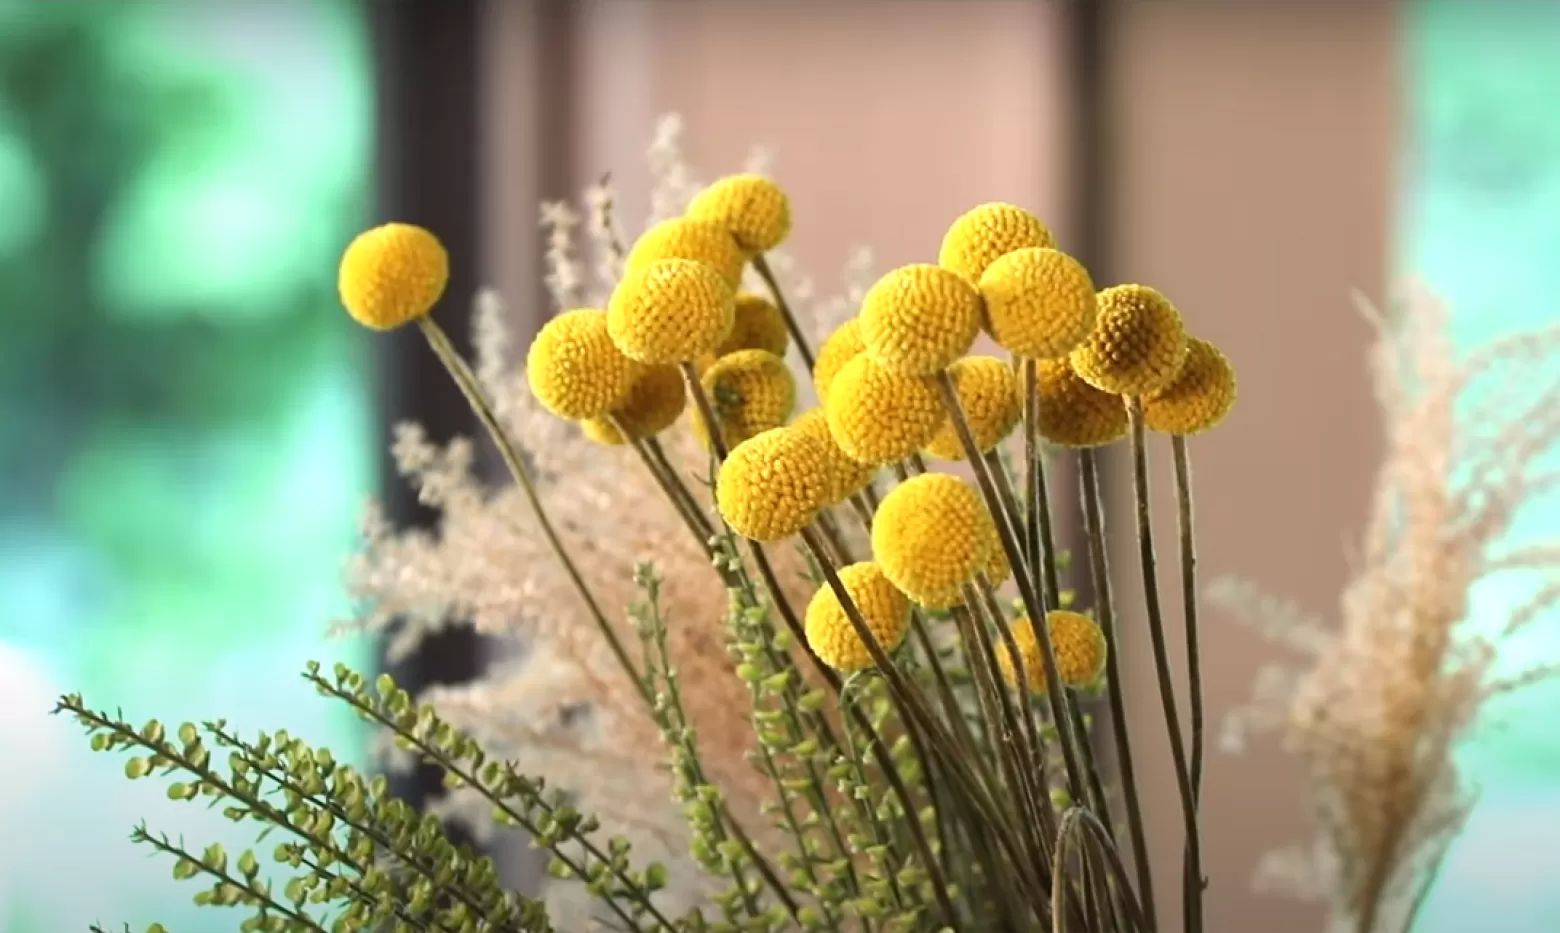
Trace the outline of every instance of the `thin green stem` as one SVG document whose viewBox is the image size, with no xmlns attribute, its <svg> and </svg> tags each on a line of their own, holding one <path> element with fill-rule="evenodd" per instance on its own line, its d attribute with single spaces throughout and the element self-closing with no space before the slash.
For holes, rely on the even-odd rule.
<svg viewBox="0 0 1560 933">
<path fill-rule="evenodd" d="M 1200 806 L 1200 792 L 1203 774 L 1205 735 L 1205 714 L 1200 652 L 1198 597 L 1192 477 L 1186 436 L 1174 435 L 1172 440 L 1177 506 L 1179 547 L 1190 703 L 1191 758 L 1190 771 L 1193 796 Z"/>
<path fill-rule="evenodd" d="M 800 325 L 784 296 L 777 279 L 764 254 L 760 253 L 754 255 L 751 261 L 753 267 L 765 284 L 784 319 L 788 330 L 809 374 L 816 368 L 816 358 Z"/>
</svg>

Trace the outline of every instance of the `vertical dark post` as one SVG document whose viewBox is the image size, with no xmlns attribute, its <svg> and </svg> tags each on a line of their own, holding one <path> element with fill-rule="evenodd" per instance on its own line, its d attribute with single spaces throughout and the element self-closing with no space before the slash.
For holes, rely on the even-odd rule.
<svg viewBox="0 0 1560 933">
<path fill-rule="evenodd" d="M 451 256 L 451 280 L 436 314 L 461 349 L 466 352 L 470 301 L 476 290 L 479 249 L 478 182 L 478 4 L 473 0 L 400 0 L 369 4 L 376 65 L 378 218 L 420 224 L 441 237 Z M 411 420 L 425 426 L 432 440 L 443 441 L 458 433 L 470 436 L 476 424 L 460 394 L 414 327 L 378 337 L 381 450 L 387 449 L 393 424 Z M 412 692 L 428 684 L 467 681 L 477 674 L 482 656 L 474 633 L 458 628 L 428 639 L 414 656 L 388 670 Z M 382 492 L 389 517 L 399 526 L 428 525 L 435 518 L 383 456 Z M 396 792 L 418 807 L 439 787 L 438 776 L 425 768 L 396 786 Z"/>
</svg>

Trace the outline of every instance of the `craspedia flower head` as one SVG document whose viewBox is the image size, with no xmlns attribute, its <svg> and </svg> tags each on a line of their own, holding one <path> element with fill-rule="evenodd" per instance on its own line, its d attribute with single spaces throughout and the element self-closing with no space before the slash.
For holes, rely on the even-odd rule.
<svg viewBox="0 0 1560 933">
<path fill-rule="evenodd" d="M 998 258 L 1015 250 L 1030 248 L 1054 248 L 1056 242 L 1051 232 L 1034 214 L 1009 203 L 993 202 L 977 206 L 957 218 L 945 234 L 939 252 L 938 265 L 958 274 L 973 284 L 979 282 L 987 267 Z"/>
<path fill-rule="evenodd" d="M 818 348 L 812 375 L 813 384 L 820 402 L 826 402 L 834 379 L 845 365 L 866 351 L 861 337 L 859 319 L 853 318 L 841 324 Z"/>
<path fill-rule="evenodd" d="M 865 488 L 875 472 L 875 467 L 857 462 L 844 452 L 829 430 L 825 413 L 822 408 L 815 408 L 801 414 L 790 426 L 791 430 L 809 434 L 819 439 L 827 450 L 827 463 L 831 479 L 830 490 L 826 504 L 833 506 Z"/>
<path fill-rule="evenodd" d="M 1107 654 L 1107 642 L 1098 624 L 1083 614 L 1066 610 L 1055 610 L 1047 614 L 1047 627 L 1061 680 L 1066 687 L 1081 688 L 1094 684 L 1104 670 Z M 1042 693 L 1047 689 L 1042 654 L 1031 620 L 1026 616 L 1013 621 L 1010 630 L 1019 652 L 1028 688 L 1031 692 Z M 999 645 L 998 659 L 1000 671 L 1008 684 L 1015 684 L 1017 673 L 1009 650 L 1004 639 Z"/>
<path fill-rule="evenodd" d="M 830 484 L 826 450 L 818 439 L 783 427 L 761 433 L 735 446 L 721 466 L 716 483 L 715 498 L 718 511 L 733 531 L 753 540 L 763 542 L 781 540 L 802 530 L 826 503 Z"/>
<path fill-rule="evenodd" d="M 1010 365 L 1004 361 L 990 356 L 975 356 L 959 359 L 948 369 L 968 424 L 981 452 L 988 451 L 1004 439 L 1018 423 L 1022 416 L 1022 399 L 1017 378 Z M 965 458 L 965 451 L 953 423 L 949 418 L 923 450 L 926 454 L 945 459 L 960 460 Z"/>
<path fill-rule="evenodd" d="M 994 341 L 1006 349 L 1024 358 L 1047 359 L 1065 356 L 1083 343 L 1095 327 L 1098 302 L 1092 279 L 1081 263 L 1056 249 L 1026 248 L 1008 253 L 991 262 L 978 282 L 985 305 L 985 324 Z"/>
<path fill-rule="evenodd" d="M 765 176 L 749 173 L 728 176 L 718 180 L 693 197 L 684 213 L 687 217 L 717 223 L 727 229 L 742 249 L 751 255 L 772 250 L 785 240 L 791 229 L 790 199 L 779 185 Z"/>
<path fill-rule="evenodd" d="M 898 485 L 885 496 L 874 517 L 871 534 L 872 553 L 891 582 L 914 601 L 928 608 L 944 608 L 959 604 L 962 598 L 961 588 L 972 581 L 986 565 L 991 540 L 983 527 L 992 520 L 979 494 L 965 481 L 945 473 L 924 473 Z"/>
<path fill-rule="evenodd" d="M 734 294 L 720 272 L 705 264 L 689 260 L 669 259 L 649 263 L 625 274 L 611 296 L 607 310 L 610 335 L 624 355 L 644 363 L 659 364 L 687 362 L 715 349 L 730 333 L 734 318 Z"/>
<path fill-rule="evenodd" d="M 892 270 L 877 280 L 865 295 L 858 318 L 860 335 L 867 352 L 882 365 L 895 370 L 920 375 L 932 375 L 948 367 L 968 350 L 980 331 L 983 309 L 979 292 L 957 274 L 931 264 L 914 264 Z"/>
<path fill-rule="evenodd" d="M 717 355 L 724 355 L 741 350 L 764 350 L 784 358 L 789 344 L 789 335 L 783 314 L 772 302 L 761 296 L 746 292 L 738 292 L 734 304 L 734 324 L 730 333 L 717 349 Z"/>
<path fill-rule="evenodd" d="M 902 642 L 910 624 L 911 606 L 908 598 L 889 581 L 878 564 L 871 562 L 860 562 L 843 567 L 838 574 L 843 587 L 858 610 L 869 631 L 885 653 L 891 654 Z M 859 636 L 834 590 L 825 583 L 815 594 L 806 608 L 804 628 L 806 640 L 813 653 L 831 668 L 841 673 L 850 673 L 872 667 L 874 662 L 867 646 Z"/>
<path fill-rule="evenodd" d="M 1129 426 L 1125 405 L 1121 397 L 1100 390 L 1084 381 L 1065 359 L 1036 361 L 1038 407 L 1037 430 L 1047 441 L 1060 446 L 1082 448 L 1108 445 L 1126 436 Z"/>
<path fill-rule="evenodd" d="M 783 425 L 793 412 L 795 404 L 795 382 L 792 373 L 781 358 L 765 350 L 742 350 L 721 357 L 701 374 L 701 384 L 714 409 L 723 437 L 728 445 L 735 445 L 761 432 Z M 694 420 L 696 436 L 708 447 L 708 438 L 702 417 Z"/>
<path fill-rule="evenodd" d="M 1087 340 L 1070 354 L 1069 359 L 1076 373 L 1096 388 L 1118 395 L 1147 395 L 1167 385 L 1177 374 L 1185 358 L 1186 336 L 1181 315 L 1170 301 L 1154 289 L 1140 285 L 1121 285 L 1098 293 L 1098 315 L 1095 328 Z"/>
<path fill-rule="evenodd" d="M 610 413 L 610 420 L 606 415 L 581 421 L 582 430 L 589 439 L 604 445 L 622 445 L 626 440 L 612 421 L 616 422 L 634 438 L 651 438 L 673 425 L 686 407 L 687 395 L 682 375 L 677 366 L 663 365 L 645 367 L 633 384 L 625 401 Z"/>
<path fill-rule="evenodd" d="M 988 555 L 981 571 L 993 587 L 999 586 L 1007 581 L 1012 575 L 1012 569 L 1007 557 L 994 521 L 988 513 L 987 521 L 983 526 L 987 540 Z"/>
<path fill-rule="evenodd" d="M 338 270 L 338 290 L 342 302 L 351 317 L 363 326 L 377 330 L 389 330 L 426 316 L 442 295 L 448 282 L 449 264 L 447 252 L 438 239 L 426 229 L 406 223 L 388 223 L 363 232 L 354 238 L 343 253 Z"/>
<path fill-rule="evenodd" d="M 905 459 L 925 446 L 936 434 L 946 416 L 936 384 L 931 378 L 893 371 L 880 365 L 863 353 L 845 365 L 833 381 L 824 408 L 831 433 L 846 454 L 862 463 L 878 466 Z"/>
<path fill-rule="evenodd" d="M 643 368 L 620 352 L 608 333 L 607 313 L 594 309 L 574 309 L 555 316 L 542 327 L 529 348 L 526 371 L 531 391 L 544 407 L 560 417 L 575 420 L 595 418 L 606 414 L 625 402 Z"/>
<path fill-rule="evenodd" d="M 630 249 L 624 261 L 625 271 L 630 271 L 661 260 L 676 259 L 700 262 L 718 271 L 732 289 L 739 287 L 746 260 L 744 253 L 724 226 L 710 221 L 684 217 L 673 217 L 654 224 L 642 234 Z"/>
<path fill-rule="evenodd" d="M 1222 421 L 1233 407 L 1237 393 L 1235 371 L 1226 356 L 1208 341 L 1191 337 L 1183 366 L 1172 383 L 1142 400 L 1145 427 L 1159 432 L 1178 435 L 1193 435 L 1212 428 Z"/>
</svg>

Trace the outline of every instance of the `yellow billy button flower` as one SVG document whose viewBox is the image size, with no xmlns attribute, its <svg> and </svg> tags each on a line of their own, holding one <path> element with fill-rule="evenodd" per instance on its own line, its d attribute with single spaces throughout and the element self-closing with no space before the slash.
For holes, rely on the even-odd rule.
<svg viewBox="0 0 1560 933">
<path fill-rule="evenodd" d="M 945 369 L 968 350 L 980 331 L 983 308 L 979 292 L 957 274 L 934 265 L 916 264 L 898 268 L 882 276 L 866 293 L 859 316 L 860 335 L 867 351 L 877 362 L 891 369 L 916 375 L 933 375 Z"/>
<path fill-rule="evenodd" d="M 791 231 L 791 212 L 788 196 L 773 180 L 758 174 L 738 174 L 719 179 L 699 193 L 691 200 L 685 212 L 686 217 L 717 223 L 727 229 L 741 248 L 749 254 L 767 252 L 782 243 Z"/>
<path fill-rule="evenodd" d="M 1189 340 L 1187 356 L 1178 375 L 1171 384 L 1143 400 L 1144 426 L 1159 432 L 1177 435 L 1193 435 L 1210 429 L 1223 421 L 1234 405 L 1237 393 L 1235 371 L 1226 356 L 1208 341 L 1194 338 Z"/>
<path fill-rule="evenodd" d="M 530 346 L 527 359 L 527 378 L 533 393 L 542 405 L 557 416 L 572 420 L 595 418 L 606 414 L 625 402 L 643 367 L 622 354 L 609 336 L 606 312 L 593 309 L 574 309 L 555 316 L 543 326 Z"/>
<path fill-rule="evenodd" d="M 1098 321 L 1088 340 L 1071 353 L 1069 359 L 1075 372 L 1090 384 L 1106 392 L 1119 395 L 1148 395 L 1169 384 L 1177 374 L 1184 360 L 1187 340 L 1181 315 L 1170 301 L 1154 289 L 1140 285 L 1121 285 L 1098 293 Z"/>
<path fill-rule="evenodd" d="M 731 332 L 717 349 L 716 354 L 721 356 L 741 350 L 764 350 L 784 358 L 789 345 L 789 334 L 785 320 L 779 309 L 767 299 L 751 293 L 740 292 L 736 295 L 734 307 L 734 325 Z"/>
<path fill-rule="evenodd" d="M 1033 213 L 1011 204 L 995 202 L 977 206 L 956 219 L 943 237 L 937 264 L 958 274 L 973 284 L 979 282 L 986 270 L 996 259 L 1013 251 L 1028 248 L 1054 248 L 1055 240 L 1048 228 Z"/>
<path fill-rule="evenodd" d="M 612 294 L 607 311 L 610 336 L 624 355 L 643 363 L 659 364 L 689 362 L 712 350 L 730 334 L 734 319 L 734 293 L 719 271 L 707 265 L 689 260 L 670 259 L 653 262 L 626 273 Z"/>
<path fill-rule="evenodd" d="M 827 461 L 831 482 L 827 505 L 837 504 L 865 488 L 875 472 L 875 467 L 855 461 L 840 447 L 829 430 L 825 413 L 820 407 L 803 412 L 790 426 L 790 430 L 811 435 L 819 439 L 827 450 Z"/>
<path fill-rule="evenodd" d="M 878 466 L 905 459 L 925 446 L 936 434 L 947 416 L 933 378 L 897 372 L 884 368 L 864 353 L 846 364 L 834 380 L 824 407 L 831 434 L 848 456 L 862 463 Z"/>
<path fill-rule="evenodd" d="M 846 566 L 839 571 L 839 578 L 870 632 L 885 653 L 890 654 L 901 644 L 910 625 L 911 605 L 905 595 L 892 585 L 876 562 L 861 562 Z M 849 673 L 873 667 L 872 656 L 847 615 L 837 595 L 830 586 L 824 585 L 815 594 L 806 608 L 804 629 L 807 642 L 814 654 L 829 667 L 841 673 Z"/>
<path fill-rule="evenodd" d="M 781 358 L 765 350 L 742 350 L 720 358 L 702 374 L 701 383 L 706 396 L 711 400 L 724 438 L 728 446 L 737 444 L 763 431 L 779 427 L 791 416 L 795 405 L 795 382 L 792 373 Z M 694 419 L 695 431 L 701 442 L 708 446 L 708 438 L 702 419 Z"/>
<path fill-rule="evenodd" d="M 600 444 L 612 446 L 624 444 L 626 440 L 611 421 L 615 420 L 635 439 L 653 437 L 671 426 L 681 415 L 687 403 L 686 385 L 678 368 L 669 364 L 646 367 L 635 381 L 625 402 L 611 412 L 611 420 L 604 416 L 581 421 L 581 428 L 588 438 Z"/>
<path fill-rule="evenodd" d="M 826 402 L 834 380 L 844 366 L 866 350 L 861 337 L 859 319 L 853 318 L 844 322 L 822 343 L 817 352 L 812 378 L 814 387 L 820 402 Z"/>
<path fill-rule="evenodd" d="M 1007 253 L 990 264 L 978 283 L 985 303 L 987 329 L 999 345 L 1023 358 L 1046 359 L 1066 356 L 1086 340 L 1096 324 L 1098 302 L 1092 279 L 1081 263 L 1056 249 L 1028 248 Z"/>
<path fill-rule="evenodd" d="M 716 507 L 733 531 L 755 541 L 765 542 L 781 540 L 795 534 L 812 521 L 818 510 L 826 505 L 830 484 L 826 449 L 818 439 L 783 427 L 762 432 L 734 447 L 720 469 L 715 490 Z"/>
<path fill-rule="evenodd" d="M 988 451 L 1002 441 L 1014 428 L 1022 418 L 1022 398 L 1017 377 L 1010 365 L 1003 360 L 987 356 L 973 356 L 958 360 L 948 369 L 968 423 L 981 452 Z M 950 420 L 945 422 L 925 448 L 925 454 L 943 459 L 960 460 L 965 459 L 965 451 L 954 426 Z"/>
<path fill-rule="evenodd" d="M 1054 610 L 1047 614 L 1047 625 L 1061 680 L 1066 687 L 1083 688 L 1095 683 L 1105 668 L 1107 643 L 1099 626 L 1086 615 L 1066 610 Z M 1011 627 L 1012 636 L 1019 650 L 1029 691 L 1042 694 L 1047 690 L 1041 649 L 1030 619 L 1026 616 L 1015 620 Z M 1016 671 L 1005 639 L 998 643 L 999 669 L 1009 685 L 1016 683 Z"/>
<path fill-rule="evenodd" d="M 1035 427 L 1045 439 L 1059 446 L 1082 448 L 1105 446 L 1125 437 L 1129 427 L 1125 404 L 1120 397 L 1099 390 L 1085 382 L 1064 359 L 1037 361 L 1038 418 Z"/>
<path fill-rule="evenodd" d="M 739 287 L 747 256 L 722 224 L 685 217 L 674 217 L 657 223 L 645 231 L 629 250 L 624 262 L 626 272 L 663 260 L 676 259 L 700 262 L 718 271 L 732 289 Z"/>
<path fill-rule="evenodd" d="M 1000 586 L 1012 576 L 1012 569 L 1001 542 L 995 523 L 988 511 L 987 520 L 983 525 L 984 533 L 988 541 L 988 557 L 982 571 L 992 587 Z"/>
<path fill-rule="evenodd" d="M 927 473 L 912 478 L 891 490 L 881 503 L 874 518 L 871 536 L 873 553 L 888 579 L 912 600 L 928 608 L 948 608 L 962 601 L 961 588 L 972 581 L 987 565 L 992 539 L 985 530 L 992 520 L 979 494 L 969 484 L 949 474 Z"/>
<path fill-rule="evenodd" d="M 449 279 L 448 255 L 440 241 L 427 229 L 404 223 L 388 223 L 363 232 L 353 239 L 344 252 L 339 265 L 338 286 L 341 301 L 351 317 L 361 325 L 376 330 L 389 330 L 426 316 L 442 295 Z"/>
</svg>

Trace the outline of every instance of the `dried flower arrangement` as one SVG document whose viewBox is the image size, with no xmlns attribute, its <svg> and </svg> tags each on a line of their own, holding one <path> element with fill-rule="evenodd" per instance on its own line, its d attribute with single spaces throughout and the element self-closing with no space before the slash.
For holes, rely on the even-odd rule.
<svg viewBox="0 0 1560 933">
<path fill-rule="evenodd" d="M 815 311 L 831 328 L 820 343 L 779 285 L 791 212 L 784 191 L 757 171 L 696 185 L 676 154 L 674 123 L 652 151 L 657 190 L 646 230 L 624 249 L 604 185 L 587 198 L 597 269 L 586 277 L 573 256 L 574 210 L 548 205 L 550 287 L 559 310 L 531 344 L 522 373 L 508 370 L 501 307 L 488 295 L 477 302 L 477 365 L 469 366 L 428 314 L 443 294 L 448 259 L 429 232 L 395 223 L 362 234 L 342 258 L 342 300 L 355 319 L 377 330 L 415 323 L 467 396 L 515 482 L 490 490 L 474 479 L 470 443 L 434 448 L 411 426 L 397 434 L 396 461 L 443 518 L 438 534 L 396 532 L 377 517 L 349 579 L 369 611 L 348 627 L 391 631 L 393 653 L 454 619 L 517 638 L 523 653 L 478 683 L 412 698 L 389 678 L 310 667 L 305 679 L 383 729 L 407 755 L 443 769 L 451 792 L 441 811 L 418 815 L 372 778 L 284 731 L 244 739 L 222 722 L 138 728 L 69 695 L 57 707 L 86 726 L 95 749 L 128 751 L 127 776 L 169 775 L 174 799 L 206 798 L 282 837 L 269 869 L 254 852 L 197 851 L 141 827 L 134 839 L 175 859 L 175 877 L 206 879 L 198 903 L 247 909 L 244 931 L 711 930 L 1205 930 L 1197 815 L 1204 749 L 1196 639 L 1198 582 L 1182 576 L 1190 696 L 1175 695 L 1147 500 L 1149 432 L 1170 436 L 1183 567 L 1195 564 L 1188 438 L 1222 422 L 1235 401 L 1234 370 L 1215 346 L 1188 335 L 1178 310 L 1155 289 L 1130 284 L 1100 290 L 1036 217 L 1010 204 L 982 204 L 954 221 L 933 264 L 897 268 Z M 1157 910 L 1123 706 L 1096 449 L 1125 440 L 1132 453 L 1141 582 L 1184 822 L 1181 917 Z M 523 828 L 553 859 L 543 901 L 503 889 L 491 860 L 448 840 L 441 817 Z M 1078 458 L 1094 606 L 1073 606 L 1072 560 L 1055 546 L 1048 464 L 1058 455 Z M 1095 764 L 1078 696 L 1105 693 L 1121 780 L 1108 782 Z M 1341 787 L 1334 742 L 1377 741 L 1380 731 L 1342 739 L 1313 716 L 1308 758 L 1322 788 Z M 1318 710 L 1345 677 L 1325 674 L 1339 649 L 1318 666 L 1298 708 Z M 1356 852 L 1363 843 L 1327 821 L 1332 852 Z M 1324 792 L 1337 820 L 1372 802 Z M 970 354 L 983 330 L 1011 359 Z M 952 462 L 976 481 L 928 468 L 928 459 Z M 784 359 L 792 349 L 808 372 L 801 386 Z M 821 404 L 796 413 L 810 383 Z"/>
</svg>

